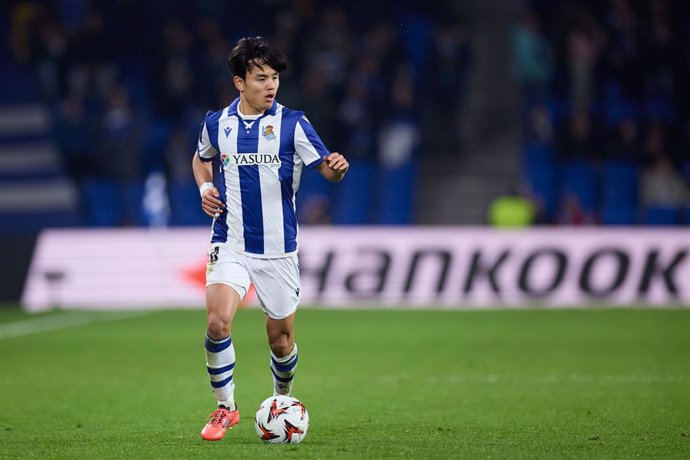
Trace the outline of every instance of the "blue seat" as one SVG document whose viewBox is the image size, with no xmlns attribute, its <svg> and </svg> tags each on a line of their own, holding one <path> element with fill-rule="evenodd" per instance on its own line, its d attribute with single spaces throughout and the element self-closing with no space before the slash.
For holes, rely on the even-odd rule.
<svg viewBox="0 0 690 460">
<path fill-rule="evenodd" d="M 296 206 L 298 213 L 305 207 L 307 203 L 312 201 L 316 196 L 323 197 L 329 201 L 333 191 L 333 185 L 322 177 L 320 173 L 314 169 L 305 168 L 302 172 L 299 189 L 296 196 Z"/>
<path fill-rule="evenodd" d="M 610 80 L 605 87 L 605 96 L 606 104 L 604 108 L 605 116 L 605 121 L 609 127 L 619 126 L 620 122 L 626 119 L 639 120 L 642 111 L 639 103 L 638 103 L 625 94 L 619 83 Z"/>
<path fill-rule="evenodd" d="M 643 218 L 643 222 L 648 225 L 657 226 L 668 226 L 679 225 L 681 222 L 681 214 L 680 210 L 674 207 L 669 207 L 652 206 L 644 208 Z"/>
<path fill-rule="evenodd" d="M 522 177 L 531 192 L 533 198 L 542 204 L 544 216 L 547 220 L 551 220 L 555 214 L 557 205 L 557 168 L 555 160 L 555 152 L 552 145 L 543 143 L 530 143 L 523 145 L 522 160 Z"/>
<path fill-rule="evenodd" d="M 403 164 L 393 167 L 385 167 L 379 168 L 377 182 L 377 194 L 379 198 L 375 221 L 379 224 L 392 225 L 401 225 L 413 223 L 413 214 L 415 190 L 415 164 L 411 160 Z"/>
<path fill-rule="evenodd" d="M 648 97 L 645 104 L 646 114 L 649 118 L 663 121 L 668 124 L 673 124 L 676 120 L 676 113 L 672 102 L 668 98 L 661 95 L 654 95 Z"/>
<path fill-rule="evenodd" d="M 85 179 L 83 186 L 83 196 L 85 201 L 84 205 L 86 212 L 86 218 L 88 226 L 105 227 L 117 226 L 122 220 L 122 200 L 118 193 L 115 181 L 104 179 L 95 178 Z"/>
<path fill-rule="evenodd" d="M 545 219 L 550 220 L 555 216 L 558 201 L 557 196 L 557 172 L 555 167 L 542 166 L 529 169 L 523 175 L 531 192 L 533 198 L 542 205 Z"/>
<path fill-rule="evenodd" d="M 211 218 L 201 210 L 199 192 L 195 183 L 190 181 L 188 182 L 171 182 L 168 186 L 168 191 L 170 203 L 171 223 L 174 226 L 184 226 L 205 225 L 210 226 Z"/>
<path fill-rule="evenodd" d="M 639 180 L 637 167 L 633 162 L 618 160 L 612 160 L 605 163 L 602 169 L 602 223 L 606 225 L 631 225 L 637 222 L 637 212 L 639 201 Z"/>
<path fill-rule="evenodd" d="M 32 233 L 37 232 L 45 228 L 53 228 L 76 227 L 80 226 L 80 220 L 76 210 L 60 210 L 56 211 L 16 212 L 0 213 L 0 233 L 5 234 Z"/>
<path fill-rule="evenodd" d="M 111 227 L 125 225 L 143 225 L 144 219 L 142 208 L 143 190 L 143 182 L 122 183 L 108 178 L 89 178 L 84 181 L 83 186 L 84 207 L 86 211 L 87 225 L 101 227 Z"/>
<path fill-rule="evenodd" d="M 555 150 L 552 144 L 540 142 L 531 142 L 523 145 L 522 152 L 522 160 L 523 168 L 528 168 L 553 165 L 555 160 Z"/>
<path fill-rule="evenodd" d="M 569 195 L 575 196 L 579 201 L 583 211 L 588 214 L 592 214 L 597 211 L 598 198 L 597 173 L 593 165 L 584 160 L 571 160 L 563 163 L 561 167 L 560 198 L 562 200 Z"/>
<path fill-rule="evenodd" d="M 638 211 L 637 207 L 623 206 L 605 206 L 602 210 L 602 224 L 607 225 L 614 225 L 627 226 L 636 224 L 638 220 Z"/>
<path fill-rule="evenodd" d="M 374 196 L 374 182 L 376 175 L 376 166 L 373 162 L 352 160 L 347 179 L 338 184 L 334 200 L 335 204 L 333 208 L 333 220 L 335 224 L 365 224 L 371 222 L 372 204 Z"/>
</svg>

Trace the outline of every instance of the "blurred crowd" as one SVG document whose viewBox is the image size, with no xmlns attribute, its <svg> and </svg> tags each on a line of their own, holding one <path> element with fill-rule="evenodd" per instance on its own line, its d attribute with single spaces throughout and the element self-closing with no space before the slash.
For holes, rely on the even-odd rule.
<svg viewBox="0 0 690 460">
<path fill-rule="evenodd" d="M 668 225 L 689 223 L 688 185 L 690 178 L 690 16 L 687 2 L 663 0 L 589 0 L 567 1 L 536 0 L 529 2 L 529 14 L 517 25 L 513 38 L 517 74 L 524 99 L 523 178 L 531 195 L 539 205 L 539 222 L 565 224 L 643 224 Z"/>
<path fill-rule="evenodd" d="M 66 0 L 42 1 L 16 0 L 11 7 L 11 40 L 14 57 L 32 76 L 53 116 L 55 138 L 70 173 L 79 185 L 84 225 L 182 225 L 204 223 L 190 166 L 200 124 L 206 111 L 225 107 L 237 96 L 226 64 L 229 51 L 240 36 L 265 35 L 285 51 L 289 58 L 289 69 L 282 75 L 278 101 L 289 107 L 304 110 L 329 148 L 349 156 L 357 175 L 337 190 L 305 173 L 300 203 L 304 223 L 412 223 L 414 162 L 433 128 L 428 121 L 442 113 L 446 123 L 457 123 L 457 107 L 470 56 L 465 34 L 448 1 L 422 5 L 413 1 L 390 2 L 291 0 L 224 1 L 146 0 Z M 429 78 L 439 85 L 432 98 L 423 88 Z"/>
</svg>

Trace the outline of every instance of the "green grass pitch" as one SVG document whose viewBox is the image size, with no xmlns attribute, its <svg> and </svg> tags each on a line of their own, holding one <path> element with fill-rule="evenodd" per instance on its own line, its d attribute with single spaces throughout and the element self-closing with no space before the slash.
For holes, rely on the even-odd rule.
<svg viewBox="0 0 690 460">
<path fill-rule="evenodd" d="M 242 309 L 237 315 L 233 335 L 237 353 L 236 396 L 243 420 L 219 442 L 204 442 L 197 436 L 214 404 L 205 369 L 203 349 L 204 311 L 162 311 L 118 319 L 107 313 L 57 312 L 35 317 L 8 308 L 0 309 L 0 458 L 382 458 L 690 458 L 690 310 L 616 309 L 560 310 L 420 311 L 378 310 L 299 310 L 296 333 L 300 354 L 294 393 L 309 409 L 311 424 L 306 440 L 300 445 L 264 445 L 254 433 L 253 416 L 260 401 L 269 396 L 272 390 L 262 312 Z"/>
</svg>

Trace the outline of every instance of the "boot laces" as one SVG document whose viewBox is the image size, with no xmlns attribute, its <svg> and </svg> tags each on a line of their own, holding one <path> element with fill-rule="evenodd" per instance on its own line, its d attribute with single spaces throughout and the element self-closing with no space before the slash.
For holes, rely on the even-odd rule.
<svg viewBox="0 0 690 460">
<path fill-rule="evenodd" d="M 219 408 L 209 415 L 211 425 L 218 425 L 223 426 L 227 423 L 226 421 L 229 415 L 229 410 L 223 408 Z"/>
</svg>

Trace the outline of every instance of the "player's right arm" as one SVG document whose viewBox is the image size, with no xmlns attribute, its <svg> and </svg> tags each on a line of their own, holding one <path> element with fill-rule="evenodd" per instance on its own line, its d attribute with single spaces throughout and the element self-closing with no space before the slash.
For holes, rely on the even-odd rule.
<svg viewBox="0 0 690 460">
<path fill-rule="evenodd" d="M 222 212 L 224 206 L 220 199 L 220 194 L 216 187 L 212 185 L 212 166 L 211 162 L 202 162 L 198 154 L 195 154 L 192 163 L 192 169 L 196 183 L 199 188 L 201 196 L 201 207 L 204 212 L 211 217 L 215 217 Z"/>
<path fill-rule="evenodd" d="M 205 119 L 201 126 L 198 141 L 197 150 L 193 157 L 192 166 L 193 173 L 195 180 L 200 192 L 202 210 L 211 217 L 216 217 L 223 212 L 224 206 L 220 198 L 220 193 L 213 184 L 212 159 L 217 153 L 210 141 Z"/>
</svg>

